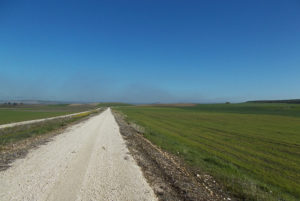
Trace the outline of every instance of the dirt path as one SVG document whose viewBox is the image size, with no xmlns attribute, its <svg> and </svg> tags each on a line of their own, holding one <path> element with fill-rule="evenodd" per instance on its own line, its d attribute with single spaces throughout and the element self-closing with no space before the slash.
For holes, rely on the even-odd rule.
<svg viewBox="0 0 300 201">
<path fill-rule="evenodd" d="M 129 152 L 119 132 L 119 128 L 109 108 L 108 110 L 86 121 L 71 127 L 64 133 L 55 137 L 54 140 L 29 153 L 26 158 L 17 160 L 12 165 L 12 167 L 0 173 L 0 200 L 16 200 L 63 201 L 81 200 L 85 201 L 96 200 L 114 201 L 118 200 L 139 201 L 157 200 L 152 190 L 147 183 L 140 169 L 136 164 Z"/>
</svg>

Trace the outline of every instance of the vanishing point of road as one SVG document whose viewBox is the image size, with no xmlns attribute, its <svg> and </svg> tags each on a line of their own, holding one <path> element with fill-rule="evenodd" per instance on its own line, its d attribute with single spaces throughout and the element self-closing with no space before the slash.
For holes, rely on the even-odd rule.
<svg viewBox="0 0 300 201">
<path fill-rule="evenodd" d="M 7 201 L 110 201 L 147 201 L 158 200 L 152 190 L 146 181 L 140 169 L 130 154 L 120 133 L 119 128 L 112 114 L 110 108 L 100 114 L 80 123 L 70 127 L 63 133 L 55 137 L 48 143 L 30 151 L 25 158 L 16 160 L 11 167 L 4 171 L 0 172 L 0 200 Z"/>
</svg>

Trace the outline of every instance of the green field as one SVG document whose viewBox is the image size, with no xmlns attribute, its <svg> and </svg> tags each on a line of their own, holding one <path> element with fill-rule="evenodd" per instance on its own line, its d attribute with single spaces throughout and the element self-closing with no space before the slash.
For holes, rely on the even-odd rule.
<svg viewBox="0 0 300 201">
<path fill-rule="evenodd" d="M 145 137 L 160 147 L 183 158 L 192 169 L 211 174 L 230 192 L 236 197 L 242 200 L 298 200 L 300 196 L 300 104 L 272 104 L 248 103 L 246 104 L 220 104 L 198 105 L 191 107 L 155 107 L 151 106 L 121 107 L 115 108 L 127 116 L 128 121 L 132 121 L 146 128 Z"/>
<path fill-rule="evenodd" d="M 96 108 L 96 106 L 90 105 L 82 105 L 74 106 L 66 104 L 60 104 L 56 105 L 26 105 L 12 106 L 8 107 L 7 105 L 0 105 L 0 124 L 5 124 L 15 122 L 45 118 L 63 115 L 90 110 Z"/>
<path fill-rule="evenodd" d="M 89 111 L 91 112 L 86 112 L 76 115 L 72 116 L 72 118 L 63 118 L 55 119 L 43 122 L 40 122 L 33 124 L 25 126 L 10 127 L 8 128 L 0 129 L 0 152 L 6 145 L 10 144 L 26 139 L 35 137 L 41 135 L 46 134 L 52 131 L 56 130 L 65 126 L 81 119 L 87 117 L 92 114 L 96 113 L 96 111 Z"/>
</svg>

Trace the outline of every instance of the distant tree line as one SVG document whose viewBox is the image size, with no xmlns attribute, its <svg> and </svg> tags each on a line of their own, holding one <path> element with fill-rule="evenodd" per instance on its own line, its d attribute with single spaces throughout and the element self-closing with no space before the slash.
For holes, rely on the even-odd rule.
<svg viewBox="0 0 300 201">
<path fill-rule="evenodd" d="M 300 99 L 292 99 L 290 100 L 260 100 L 252 101 L 248 101 L 248 103 L 281 103 L 296 104 L 300 104 Z"/>
<path fill-rule="evenodd" d="M 3 103 L 3 105 L 10 106 L 24 105 L 22 104 L 24 103 L 10 102 L 7 102 Z"/>
</svg>

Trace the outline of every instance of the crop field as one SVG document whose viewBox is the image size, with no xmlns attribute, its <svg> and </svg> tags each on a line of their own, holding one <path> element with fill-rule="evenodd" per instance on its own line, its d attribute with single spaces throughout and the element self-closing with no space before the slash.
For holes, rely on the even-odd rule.
<svg viewBox="0 0 300 201">
<path fill-rule="evenodd" d="M 22 105 L 14 106 L 0 105 L 0 124 L 4 124 L 9 123 L 22 121 L 38 119 L 51 117 L 63 115 L 90 110 L 96 108 L 96 106 L 94 105 L 78 105 L 74 106 L 66 104 L 60 104 L 56 105 Z"/>
<path fill-rule="evenodd" d="M 199 105 L 187 107 L 177 107 L 167 106 L 161 107 L 147 106 L 119 107 L 115 108 L 126 115 L 127 120 L 137 123 L 145 128 L 145 137 L 163 149 L 175 154 L 184 159 L 193 170 L 209 173 L 230 192 L 236 197 L 245 200 L 296 200 L 300 198 L 300 104 L 284 104 L 274 103 L 270 104 L 256 103 L 245 103 L 243 104 L 219 104 Z"/>
</svg>

